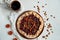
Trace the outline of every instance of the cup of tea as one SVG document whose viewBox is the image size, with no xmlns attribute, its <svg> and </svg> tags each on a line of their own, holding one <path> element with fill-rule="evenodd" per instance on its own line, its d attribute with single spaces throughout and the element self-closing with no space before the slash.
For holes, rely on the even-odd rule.
<svg viewBox="0 0 60 40">
<path fill-rule="evenodd" d="M 10 7 L 11 9 L 15 11 L 19 11 L 17 10 L 21 9 L 21 5 L 19 1 L 17 0 L 13 0 L 12 2 L 11 0 Z"/>
<path fill-rule="evenodd" d="M 4 3 L 0 3 L 6 8 L 9 8 L 15 11 L 19 11 L 17 10 L 21 9 L 21 5 L 20 0 L 3 0 L 2 2 Z"/>
</svg>

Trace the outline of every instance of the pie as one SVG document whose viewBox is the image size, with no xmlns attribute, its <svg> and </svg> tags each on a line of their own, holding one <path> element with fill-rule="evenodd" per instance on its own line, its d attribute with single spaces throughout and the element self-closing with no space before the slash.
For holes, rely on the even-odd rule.
<svg viewBox="0 0 60 40">
<path fill-rule="evenodd" d="M 42 32 L 44 28 L 44 26 L 42 25 L 44 25 L 42 16 L 35 11 L 31 10 L 27 10 L 29 11 L 25 11 L 20 15 L 19 15 L 16 21 L 16 29 L 19 34 L 25 38 L 30 39 L 37 38 Z"/>
</svg>

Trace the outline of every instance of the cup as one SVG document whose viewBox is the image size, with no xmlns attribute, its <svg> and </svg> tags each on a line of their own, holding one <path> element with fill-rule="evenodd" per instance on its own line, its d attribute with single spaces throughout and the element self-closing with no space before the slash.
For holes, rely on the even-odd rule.
<svg viewBox="0 0 60 40">
<path fill-rule="evenodd" d="M 21 9 L 21 5 L 19 1 L 17 0 L 13 0 L 10 4 L 10 8 L 15 11 L 19 11 L 17 10 Z"/>
<path fill-rule="evenodd" d="M 20 8 L 21 10 L 21 5 L 19 0 L 3 0 L 1 4 L 3 7 L 13 9 L 11 10 L 18 11 Z"/>
</svg>

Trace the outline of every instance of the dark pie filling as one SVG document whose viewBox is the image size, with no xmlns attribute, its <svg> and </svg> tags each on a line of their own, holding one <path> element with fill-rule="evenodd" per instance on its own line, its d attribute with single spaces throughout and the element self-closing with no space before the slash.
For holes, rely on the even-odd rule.
<svg viewBox="0 0 60 40">
<path fill-rule="evenodd" d="M 31 35 L 35 35 L 37 31 L 38 31 L 41 24 L 41 23 L 38 18 L 33 15 L 28 15 L 30 16 L 25 16 L 21 21 L 20 26 L 20 30 L 24 31 L 28 36 L 28 34 Z"/>
</svg>

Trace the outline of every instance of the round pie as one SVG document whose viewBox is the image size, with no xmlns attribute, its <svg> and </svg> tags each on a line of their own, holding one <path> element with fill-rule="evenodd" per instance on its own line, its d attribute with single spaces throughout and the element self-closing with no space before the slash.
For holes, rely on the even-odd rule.
<svg viewBox="0 0 60 40">
<path fill-rule="evenodd" d="M 25 38 L 32 39 L 33 38 L 37 38 L 42 32 L 44 28 L 43 24 L 44 26 L 43 19 L 41 16 L 41 15 L 34 11 L 30 10 L 24 12 L 20 15 L 19 15 L 16 21 L 16 29 L 19 34 Z"/>
</svg>

